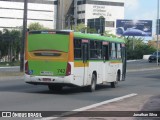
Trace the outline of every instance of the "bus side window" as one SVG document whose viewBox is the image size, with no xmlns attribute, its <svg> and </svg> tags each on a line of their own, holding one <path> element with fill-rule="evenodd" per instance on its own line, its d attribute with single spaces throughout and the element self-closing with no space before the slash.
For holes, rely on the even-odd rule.
<svg viewBox="0 0 160 120">
<path fill-rule="evenodd" d="M 116 59 L 116 47 L 115 43 L 111 43 L 111 59 Z"/>
<path fill-rule="evenodd" d="M 121 45 L 119 44 L 117 44 L 117 59 L 121 59 Z"/>
<path fill-rule="evenodd" d="M 103 59 L 105 60 L 109 60 L 109 46 L 107 45 L 103 45 Z"/>
<path fill-rule="evenodd" d="M 74 58 L 77 59 L 82 59 L 82 52 L 81 48 L 82 46 L 81 39 L 79 39 L 75 38 L 74 41 Z"/>
<path fill-rule="evenodd" d="M 100 41 L 90 41 L 90 58 L 93 59 L 102 59 L 102 42 Z"/>
<path fill-rule="evenodd" d="M 89 58 L 89 52 L 88 47 L 88 43 L 82 43 L 82 52 L 83 62 L 87 62 L 87 61 Z"/>
<path fill-rule="evenodd" d="M 90 58 L 92 59 L 96 59 L 96 42 L 94 41 L 90 41 Z"/>
<path fill-rule="evenodd" d="M 109 43 L 109 59 L 112 59 L 112 53 L 111 55 L 112 47 L 112 43 Z"/>
<path fill-rule="evenodd" d="M 103 42 L 99 41 L 97 43 L 97 59 L 102 59 L 102 43 Z"/>
</svg>

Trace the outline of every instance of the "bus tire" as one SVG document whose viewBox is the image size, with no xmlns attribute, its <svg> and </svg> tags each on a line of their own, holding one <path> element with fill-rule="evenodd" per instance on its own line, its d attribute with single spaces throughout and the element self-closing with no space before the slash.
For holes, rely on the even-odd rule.
<svg viewBox="0 0 160 120">
<path fill-rule="evenodd" d="M 61 91 L 62 90 L 62 86 L 58 85 L 48 85 L 49 90 L 52 91 Z"/>
<path fill-rule="evenodd" d="M 111 83 L 111 88 L 116 88 L 118 85 L 118 81 L 120 81 L 120 73 L 118 72 L 116 76 L 116 81 L 112 82 Z"/>
<path fill-rule="evenodd" d="M 92 74 L 91 85 L 89 87 L 89 92 L 94 92 L 96 89 L 96 78 L 95 74 Z"/>
</svg>

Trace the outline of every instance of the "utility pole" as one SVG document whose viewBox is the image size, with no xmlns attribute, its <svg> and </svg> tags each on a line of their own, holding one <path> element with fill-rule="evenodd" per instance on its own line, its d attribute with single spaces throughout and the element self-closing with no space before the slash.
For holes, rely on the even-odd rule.
<svg viewBox="0 0 160 120">
<path fill-rule="evenodd" d="M 62 6 L 61 19 L 61 28 L 63 31 L 64 27 L 64 0 L 62 2 Z"/>
<path fill-rule="evenodd" d="M 158 60 L 159 54 L 158 56 L 159 48 L 159 0 L 157 0 L 157 66 L 159 66 Z"/>
<path fill-rule="evenodd" d="M 78 0 L 74 0 L 74 16 L 73 14 L 74 22 L 74 29 L 75 31 L 75 27 L 77 26 L 77 10 L 78 12 L 77 4 Z"/>
<path fill-rule="evenodd" d="M 20 60 L 20 71 L 23 72 L 24 70 L 24 57 L 25 43 L 26 38 L 27 26 L 27 12 L 28 4 L 28 0 L 24 0 L 24 8 L 23 21 L 23 30 L 21 44 Z"/>
</svg>

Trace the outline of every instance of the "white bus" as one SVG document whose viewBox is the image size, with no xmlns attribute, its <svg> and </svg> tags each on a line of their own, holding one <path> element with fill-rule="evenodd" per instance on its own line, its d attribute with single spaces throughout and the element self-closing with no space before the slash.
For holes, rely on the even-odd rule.
<svg viewBox="0 0 160 120">
<path fill-rule="evenodd" d="M 125 42 L 123 39 L 100 36 L 89 34 L 78 33 L 74 32 L 54 31 L 30 31 L 28 35 L 26 43 L 25 58 L 25 82 L 30 84 L 39 85 L 48 85 L 49 90 L 61 90 L 65 86 L 75 86 L 86 87 L 90 92 L 95 91 L 97 84 L 110 83 L 112 88 L 116 87 L 116 84 L 120 81 L 125 80 L 126 72 L 126 61 Z"/>
</svg>

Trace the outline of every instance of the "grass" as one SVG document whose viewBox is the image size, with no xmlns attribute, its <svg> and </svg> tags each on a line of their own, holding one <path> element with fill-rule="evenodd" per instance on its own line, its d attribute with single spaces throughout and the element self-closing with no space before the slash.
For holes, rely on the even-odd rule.
<svg viewBox="0 0 160 120">
<path fill-rule="evenodd" d="M 14 62 L 0 62 L 0 67 L 4 67 L 13 66 L 20 66 L 20 61 L 16 61 Z"/>
<path fill-rule="evenodd" d="M 25 74 L 22 72 L 0 72 L 0 77 L 4 77 L 13 76 L 23 76 Z"/>
<path fill-rule="evenodd" d="M 0 73 L 0 77 L 14 76 L 22 76 L 25 74 L 23 72 L 13 71 L 1 71 Z M 7 67 L 16 66 L 20 66 L 20 61 L 16 61 L 14 62 L 0 62 L 0 67 Z"/>
</svg>

